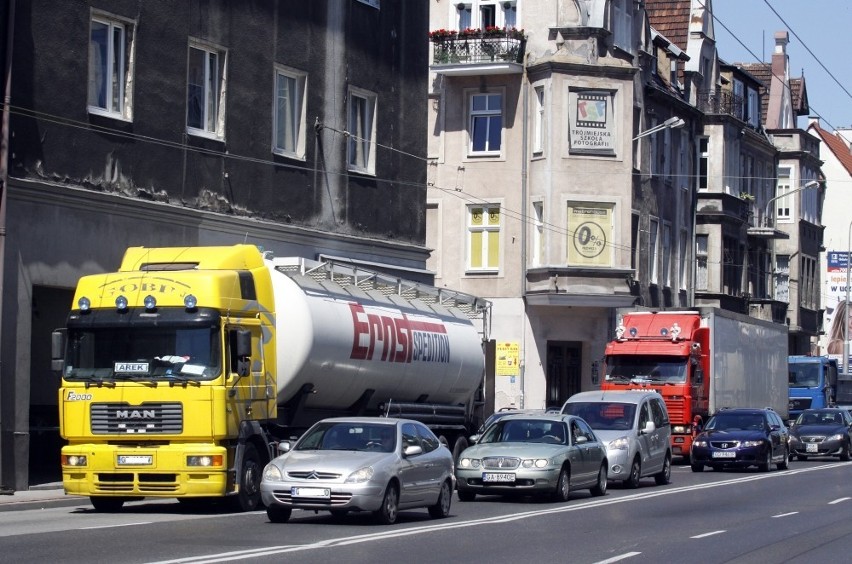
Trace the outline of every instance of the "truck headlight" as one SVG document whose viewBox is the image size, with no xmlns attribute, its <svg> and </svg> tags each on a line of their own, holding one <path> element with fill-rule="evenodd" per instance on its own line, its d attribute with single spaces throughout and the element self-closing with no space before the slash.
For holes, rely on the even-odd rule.
<svg viewBox="0 0 852 564">
<path fill-rule="evenodd" d="M 187 466 L 192 467 L 223 467 L 223 459 L 222 455 L 191 455 L 186 458 Z"/>
<path fill-rule="evenodd" d="M 83 467 L 87 466 L 87 455 L 61 455 L 61 462 L 63 466 Z"/>
<path fill-rule="evenodd" d="M 691 433 L 692 429 L 692 425 L 673 425 L 672 428 L 672 433 L 679 434 L 687 434 Z"/>
<path fill-rule="evenodd" d="M 278 466 L 272 463 L 268 463 L 264 469 L 262 479 L 265 481 L 283 481 L 282 473 Z"/>
</svg>

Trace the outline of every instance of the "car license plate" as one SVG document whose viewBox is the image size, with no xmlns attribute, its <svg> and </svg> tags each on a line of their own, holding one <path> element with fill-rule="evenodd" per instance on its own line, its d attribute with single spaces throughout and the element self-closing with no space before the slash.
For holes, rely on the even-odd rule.
<svg viewBox="0 0 852 564">
<path fill-rule="evenodd" d="M 732 458 L 736 458 L 736 453 L 731 451 L 714 451 L 712 454 L 712 458 L 722 458 L 727 459 Z"/>
<path fill-rule="evenodd" d="M 153 462 L 153 455 L 118 455 L 117 459 L 117 463 L 119 466 L 134 465 L 151 465 Z"/>
<path fill-rule="evenodd" d="M 326 488 L 298 487 L 291 487 L 291 493 L 292 497 L 312 498 L 330 499 L 330 489 Z"/>
<path fill-rule="evenodd" d="M 811 453 L 817 453 L 818 451 L 818 444 L 814 443 L 810 443 L 806 444 L 806 452 Z"/>
<path fill-rule="evenodd" d="M 482 478 L 483 482 L 499 482 L 503 483 L 510 482 L 515 482 L 515 474 L 511 473 L 483 473 Z"/>
</svg>

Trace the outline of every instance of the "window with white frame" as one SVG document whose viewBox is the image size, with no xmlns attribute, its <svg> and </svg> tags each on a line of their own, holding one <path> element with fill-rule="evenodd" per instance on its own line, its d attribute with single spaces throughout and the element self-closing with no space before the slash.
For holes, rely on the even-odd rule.
<svg viewBox="0 0 852 564">
<path fill-rule="evenodd" d="M 662 249 L 662 282 L 665 287 L 671 287 L 670 259 L 671 257 L 671 225 L 668 223 L 664 223 L 663 226 Z"/>
<path fill-rule="evenodd" d="M 778 176 L 776 188 L 776 202 L 775 206 L 776 214 L 776 219 L 781 220 L 789 220 L 791 217 L 792 197 L 789 193 L 791 190 L 791 169 L 788 167 L 779 167 L 778 172 Z"/>
<path fill-rule="evenodd" d="M 375 121 L 377 97 L 374 93 L 350 87 L 349 95 L 347 129 L 348 135 L 348 168 L 352 171 L 375 174 L 375 136 L 376 126 Z"/>
<path fill-rule="evenodd" d="M 458 25 L 458 30 L 464 30 L 473 27 L 472 16 L 472 4 L 458 3 L 456 7 L 458 17 L 457 21 Z"/>
<path fill-rule="evenodd" d="M 497 23 L 497 9 L 496 2 L 480 2 L 479 9 L 479 27 L 482 29 L 486 29 L 492 27 L 496 27 Z"/>
<path fill-rule="evenodd" d="M 544 262 L 544 213 L 542 201 L 536 201 L 532 203 L 533 213 L 533 226 L 532 249 L 532 266 L 541 266 Z"/>
<path fill-rule="evenodd" d="M 306 85 L 306 74 L 281 67 L 276 67 L 275 72 L 275 99 L 273 133 L 274 138 L 273 151 L 277 154 L 303 159 L 305 155 L 305 114 L 304 105 Z"/>
<path fill-rule="evenodd" d="M 505 27 L 509 29 L 517 27 L 517 1 L 505 1 L 500 3 L 503 7 L 504 23 Z"/>
<path fill-rule="evenodd" d="M 747 93 L 747 113 L 748 111 L 747 119 L 749 124 L 756 128 L 760 127 L 760 112 L 759 95 L 757 90 L 753 88 L 748 88 Z"/>
<path fill-rule="evenodd" d="M 613 44 L 631 53 L 635 52 L 632 40 L 632 20 L 633 0 L 612 0 L 612 22 Z"/>
<path fill-rule="evenodd" d="M 682 229 L 679 235 L 678 258 L 678 279 L 679 289 L 684 290 L 688 288 L 688 280 L 689 270 L 687 266 L 688 240 L 688 233 L 686 229 Z"/>
<path fill-rule="evenodd" d="M 696 278 L 695 283 L 698 290 L 709 290 L 708 249 L 709 235 L 699 234 L 695 236 L 696 249 L 695 247 L 696 263 Z"/>
<path fill-rule="evenodd" d="M 733 87 L 733 115 L 742 120 L 746 119 L 744 113 L 745 104 L 745 84 L 741 81 L 734 78 Z"/>
<path fill-rule="evenodd" d="M 502 93 L 478 93 L 470 95 L 470 112 L 469 131 L 470 141 L 469 150 L 471 154 L 480 155 L 499 155 L 501 148 L 503 120 L 502 109 Z"/>
<path fill-rule="evenodd" d="M 133 23 L 116 20 L 101 15 L 97 15 L 92 18 L 90 30 L 88 82 L 88 112 L 126 120 L 132 119 L 131 108 L 132 93 L 129 87 L 132 82 L 133 69 L 131 64 L 133 47 L 134 27 Z"/>
<path fill-rule="evenodd" d="M 497 271 L 500 266 L 500 237 L 501 219 L 500 206 L 496 204 L 468 205 L 468 217 L 467 234 L 468 240 L 467 251 L 467 271 Z"/>
<path fill-rule="evenodd" d="M 648 268 L 650 283 L 657 284 L 659 280 L 658 271 L 658 267 L 659 243 L 658 239 L 659 231 L 659 220 L 655 218 L 649 218 L 649 250 L 648 255 L 649 259 Z"/>
<path fill-rule="evenodd" d="M 534 155 L 541 155 L 544 149 L 545 127 L 545 117 L 544 90 L 544 86 L 537 86 L 534 90 L 534 114 L 533 151 Z"/>
<path fill-rule="evenodd" d="M 678 154 L 678 160 L 675 183 L 683 189 L 689 189 L 689 163 L 688 159 L 689 151 L 689 137 L 686 131 L 681 130 L 679 133 Z"/>
<path fill-rule="evenodd" d="M 790 268 L 789 270 L 790 258 L 788 255 L 776 255 L 775 260 L 775 300 L 789 303 L 789 290 Z"/>
<path fill-rule="evenodd" d="M 224 117 L 226 82 L 225 72 L 226 66 L 226 53 L 222 50 L 198 43 L 192 42 L 189 47 L 187 102 L 187 133 L 218 138 L 224 138 Z"/>
<path fill-rule="evenodd" d="M 709 138 L 705 137 L 698 137 L 698 190 L 705 191 L 709 188 L 709 161 L 710 157 L 709 148 Z"/>
<path fill-rule="evenodd" d="M 818 308 L 817 304 L 819 303 L 817 292 L 817 270 L 818 260 L 814 257 L 802 255 L 800 265 L 801 272 L 800 293 L 800 297 L 799 301 L 802 307 L 813 310 Z"/>
</svg>

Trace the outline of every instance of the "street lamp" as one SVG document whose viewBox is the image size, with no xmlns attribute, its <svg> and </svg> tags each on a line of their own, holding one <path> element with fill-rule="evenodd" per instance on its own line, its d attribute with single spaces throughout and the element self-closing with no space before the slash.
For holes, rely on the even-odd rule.
<svg viewBox="0 0 852 564">
<path fill-rule="evenodd" d="M 666 120 L 662 123 L 647 130 L 641 133 L 632 139 L 633 141 L 665 129 L 672 129 L 681 127 L 686 124 L 683 119 L 675 116 Z"/>
<path fill-rule="evenodd" d="M 764 219 L 764 226 L 767 227 L 769 226 L 769 212 L 770 204 L 775 201 L 779 199 L 793 194 L 800 191 L 810 188 L 818 187 L 820 183 L 815 180 L 811 180 L 804 185 L 800 187 L 769 199 L 766 204 L 765 208 Z"/>
</svg>

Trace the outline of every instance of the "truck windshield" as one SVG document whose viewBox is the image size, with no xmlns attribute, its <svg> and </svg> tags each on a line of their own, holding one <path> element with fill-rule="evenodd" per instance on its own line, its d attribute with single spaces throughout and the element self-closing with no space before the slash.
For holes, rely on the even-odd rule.
<svg viewBox="0 0 852 564">
<path fill-rule="evenodd" d="M 789 387 L 803 387 L 810 388 L 819 386 L 819 378 L 820 364 L 790 364 L 788 371 L 788 383 Z"/>
<path fill-rule="evenodd" d="M 217 327 L 204 326 L 184 327 L 177 326 L 139 327 L 105 327 L 69 329 L 64 376 L 69 381 L 81 381 L 94 380 L 103 381 L 136 379 L 145 380 L 203 380 L 215 378 L 221 372 L 219 334 Z"/>
<path fill-rule="evenodd" d="M 621 382 L 641 381 L 671 383 L 685 383 L 687 374 L 687 359 L 678 357 L 670 358 L 655 356 L 632 355 L 630 356 L 610 356 L 606 358 L 606 381 Z"/>
</svg>

